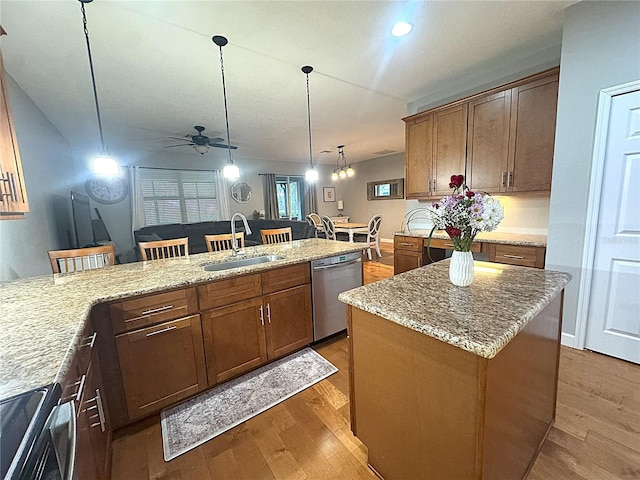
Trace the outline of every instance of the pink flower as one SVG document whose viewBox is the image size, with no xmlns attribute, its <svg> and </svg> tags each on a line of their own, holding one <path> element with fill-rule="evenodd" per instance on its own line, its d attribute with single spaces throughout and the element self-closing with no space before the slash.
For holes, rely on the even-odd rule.
<svg viewBox="0 0 640 480">
<path fill-rule="evenodd" d="M 462 186 L 464 181 L 464 176 L 462 175 L 452 175 L 450 179 L 450 185 L 449 183 L 450 188 L 458 188 Z"/>
<path fill-rule="evenodd" d="M 461 236 L 461 230 L 455 227 L 453 227 L 449 226 L 445 228 L 445 230 L 450 237 L 452 238 Z"/>
<path fill-rule="evenodd" d="M 475 192 L 468 190 L 467 190 L 465 194 L 466 196 L 470 198 L 475 196 Z"/>
</svg>

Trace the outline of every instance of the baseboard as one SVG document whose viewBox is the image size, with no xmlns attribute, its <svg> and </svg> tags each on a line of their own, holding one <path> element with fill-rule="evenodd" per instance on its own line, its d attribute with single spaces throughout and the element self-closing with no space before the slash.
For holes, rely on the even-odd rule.
<svg viewBox="0 0 640 480">
<path fill-rule="evenodd" d="M 561 337 L 561 343 L 562 345 L 574 348 L 575 340 L 575 335 L 562 332 Z"/>
<path fill-rule="evenodd" d="M 380 237 L 380 242 L 383 243 L 394 243 L 394 239 L 392 238 L 386 238 Z"/>
</svg>

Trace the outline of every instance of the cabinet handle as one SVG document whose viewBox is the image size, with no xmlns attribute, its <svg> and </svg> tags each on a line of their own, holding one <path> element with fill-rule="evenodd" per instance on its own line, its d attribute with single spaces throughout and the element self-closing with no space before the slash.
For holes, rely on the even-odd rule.
<svg viewBox="0 0 640 480">
<path fill-rule="evenodd" d="M 271 324 L 271 318 L 270 307 L 270 303 L 267 303 L 267 319 L 269 324 Z"/>
<path fill-rule="evenodd" d="M 261 325 L 264 326 L 264 314 L 263 307 L 261 304 L 259 308 L 260 313 L 260 317 Z"/>
<path fill-rule="evenodd" d="M 81 376 L 80 380 L 72 384 L 77 387 L 74 393 L 66 397 L 62 398 L 61 403 L 64 403 L 73 400 L 74 402 L 78 402 L 82 396 L 82 391 L 83 393 L 84 386 L 86 379 L 86 374 Z"/>
<path fill-rule="evenodd" d="M 501 186 L 505 187 L 506 186 L 505 183 L 506 171 L 502 171 L 501 176 Z"/>
<path fill-rule="evenodd" d="M 82 344 L 81 346 L 86 347 L 93 348 L 95 344 L 95 341 L 97 337 L 97 332 L 95 332 L 89 337 L 85 337 L 85 339 L 84 339 L 87 343 Z"/>
<path fill-rule="evenodd" d="M 515 255 L 503 254 L 502 256 L 506 258 L 517 259 L 523 259 L 526 257 Z"/>
<path fill-rule="evenodd" d="M 167 305 L 160 307 L 143 311 L 141 315 L 144 316 L 157 313 L 164 311 L 169 310 L 173 308 L 173 305 Z"/>
<path fill-rule="evenodd" d="M 507 187 L 510 187 L 512 182 L 513 172 L 511 171 L 509 171 L 507 175 Z"/>
<path fill-rule="evenodd" d="M 414 245 L 415 244 L 404 242 L 399 242 L 400 245 L 404 246 L 408 246 L 413 247 Z"/>
<path fill-rule="evenodd" d="M 96 389 L 95 393 L 96 393 L 95 397 L 87 401 L 84 403 L 95 402 L 94 406 L 86 408 L 85 411 L 94 410 L 92 409 L 97 409 L 98 413 L 99 422 L 91 424 L 90 427 L 92 428 L 97 426 L 101 426 L 101 431 L 104 432 L 106 427 L 105 428 L 106 422 L 104 412 L 104 408 L 103 406 L 99 389 Z M 94 415 L 89 418 L 96 417 Z"/>
<path fill-rule="evenodd" d="M 18 198 L 17 191 L 15 183 L 15 177 L 13 173 L 7 171 L 5 179 L 5 175 L 2 176 L 1 180 L 7 183 L 8 187 L 7 190 L 9 193 L 2 194 L 3 198 L 5 196 L 10 197 L 12 202 L 18 202 Z"/>
<path fill-rule="evenodd" d="M 163 329 L 152 332 L 146 334 L 146 337 L 150 337 L 159 334 L 174 330 L 178 327 L 176 325 L 172 325 Z"/>
</svg>

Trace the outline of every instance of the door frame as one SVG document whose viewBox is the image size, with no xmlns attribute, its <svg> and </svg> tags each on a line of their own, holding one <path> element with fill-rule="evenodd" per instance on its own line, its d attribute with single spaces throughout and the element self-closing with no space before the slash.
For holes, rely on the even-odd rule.
<svg viewBox="0 0 640 480">
<path fill-rule="evenodd" d="M 591 178 L 589 190 L 586 220 L 585 238 L 583 248 L 582 274 L 580 280 L 574 342 L 573 347 L 582 350 L 585 346 L 593 272 L 593 268 L 599 217 L 602 186 L 609 121 L 611 110 L 612 97 L 640 90 L 640 80 L 604 89 L 600 91 L 596 121 L 592 162 Z"/>
</svg>

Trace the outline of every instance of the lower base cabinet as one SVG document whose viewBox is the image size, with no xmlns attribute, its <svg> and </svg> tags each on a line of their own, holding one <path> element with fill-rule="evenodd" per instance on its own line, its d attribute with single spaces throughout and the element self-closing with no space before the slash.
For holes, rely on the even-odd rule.
<svg viewBox="0 0 640 480">
<path fill-rule="evenodd" d="M 206 388 L 207 385 L 200 315 L 193 315 L 146 328 L 120 334 L 115 337 L 129 421 L 158 411 L 164 407 L 190 396 Z"/>
</svg>

